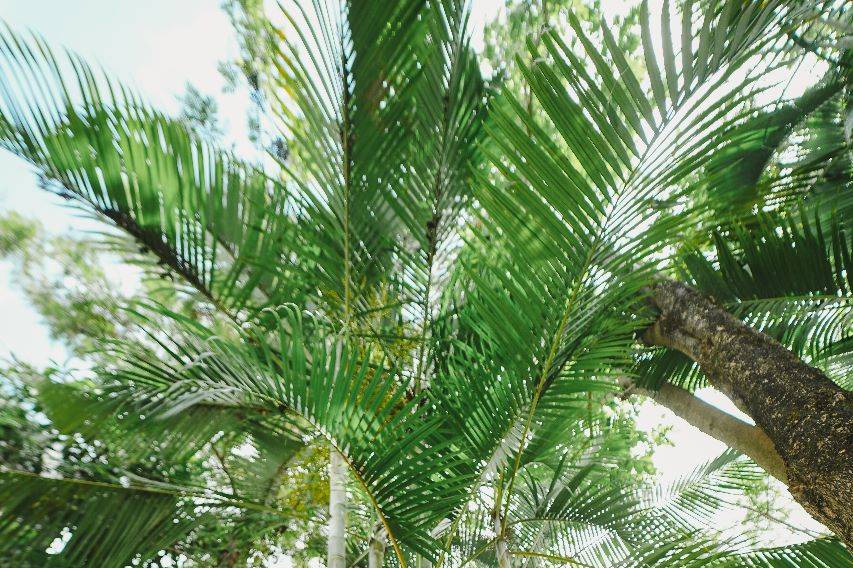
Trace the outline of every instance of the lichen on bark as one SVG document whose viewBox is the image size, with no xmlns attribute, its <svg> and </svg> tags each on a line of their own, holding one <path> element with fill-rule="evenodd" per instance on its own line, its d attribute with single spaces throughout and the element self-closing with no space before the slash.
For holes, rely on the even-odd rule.
<svg viewBox="0 0 853 568">
<path fill-rule="evenodd" d="M 710 383 L 732 399 L 769 437 L 784 462 L 790 493 L 805 509 L 853 548 L 853 394 L 836 385 L 820 370 L 809 365 L 772 338 L 746 325 L 710 299 L 686 284 L 664 279 L 653 287 L 652 299 L 660 311 L 659 317 L 643 337 L 648 343 L 677 349 L 696 361 Z"/>
</svg>

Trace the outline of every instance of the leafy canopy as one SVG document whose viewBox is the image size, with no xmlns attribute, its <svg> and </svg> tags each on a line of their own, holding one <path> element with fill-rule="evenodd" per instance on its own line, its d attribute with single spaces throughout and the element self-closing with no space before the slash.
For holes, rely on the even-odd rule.
<svg viewBox="0 0 853 568">
<path fill-rule="evenodd" d="M 281 7 L 277 26 L 250 10 L 244 25 L 265 47 L 246 62 L 247 75 L 278 137 L 267 168 L 245 162 L 205 140 L 187 122 L 161 114 L 72 54 L 56 57 L 44 41 L 5 29 L 0 36 L 0 145 L 36 167 L 46 186 L 130 235 L 142 249 L 135 257 L 150 269 L 174 275 L 181 291 L 209 305 L 213 318 L 199 319 L 151 302 L 133 309 L 141 331 L 116 342 L 89 385 L 44 384 L 39 393 L 54 423 L 93 440 L 107 439 L 125 461 L 88 479 L 43 477 L 16 469 L 1 472 L 0 553 L 32 565 L 121 565 L 205 541 L 204 526 L 235 516 L 253 539 L 283 528 L 279 480 L 321 441 L 344 455 L 366 519 L 375 514 L 395 555 L 386 562 L 405 566 L 419 557 L 448 565 L 540 562 L 592 566 L 838 566 L 849 557 L 837 540 L 821 539 L 790 547 L 761 549 L 717 530 L 714 513 L 733 505 L 761 474 L 730 451 L 669 488 L 618 471 L 631 467 L 632 434 L 611 413 L 617 377 L 698 386 L 698 371 L 675 354 L 642 348 L 636 337 L 652 319 L 644 293 L 659 275 L 681 275 L 837 377 L 849 377 L 850 228 L 848 224 L 849 140 L 843 142 L 842 96 L 850 81 L 841 58 L 816 87 L 792 104 L 764 104 L 765 74 L 791 66 L 791 39 L 809 20 L 809 7 L 785 1 L 685 3 L 679 14 L 667 1 L 655 22 L 646 3 L 636 13 L 641 56 L 604 21 L 591 28 L 571 10 L 563 12 L 567 29 L 540 29 L 516 61 L 527 95 L 485 80 L 470 42 L 467 8 L 460 0 L 361 2 L 314 1 Z M 197 477 L 126 475 L 130 463 L 149 452 L 178 465 L 199 455 L 218 457 L 228 491 Z M 60 553 L 45 552 L 62 530 L 70 535 Z M 247 447 L 259 457 L 237 459 Z"/>
</svg>

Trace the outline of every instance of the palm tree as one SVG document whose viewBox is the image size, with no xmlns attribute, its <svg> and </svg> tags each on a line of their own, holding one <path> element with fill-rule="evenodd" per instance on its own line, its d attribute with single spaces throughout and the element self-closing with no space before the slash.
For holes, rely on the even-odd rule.
<svg viewBox="0 0 853 568">
<path fill-rule="evenodd" d="M 751 462 L 728 452 L 670 489 L 615 474 L 626 461 L 625 438 L 600 408 L 626 392 L 644 391 L 700 424 L 719 424 L 688 393 L 706 381 L 731 397 L 757 422 L 749 437 L 736 427 L 707 429 L 788 483 L 794 497 L 850 546 L 849 364 L 850 231 L 847 223 L 850 145 L 842 136 L 849 75 L 845 52 L 834 56 L 828 75 L 796 102 L 761 106 L 765 72 L 790 68 L 791 41 L 810 42 L 814 18 L 796 2 L 686 4 L 677 23 L 664 3 L 657 49 L 647 8 L 639 16 L 648 89 L 635 74 L 606 24 L 593 34 L 570 12 L 571 39 L 546 31 L 519 66 L 542 114 L 483 80 L 469 40 L 465 3 L 457 0 L 340 3 L 319 0 L 282 9 L 282 28 L 266 23 L 254 81 L 281 136 L 265 169 L 219 150 L 72 55 L 58 59 L 43 41 L 6 30 L 0 37 L 0 141 L 39 170 L 45 186 L 131 235 L 154 273 L 168 272 L 225 321 L 214 327 L 152 304 L 136 309 L 147 339 L 113 345 L 119 362 L 98 370 L 97 388 L 65 395 L 64 411 L 93 431 L 120 427 L 130 443 L 168 431 L 182 457 L 226 432 L 247 430 L 266 457 L 242 468 L 246 490 L 224 493 L 203 485 L 141 479 L 53 479 L 12 470 L 1 473 L 0 552 L 21 565 L 120 566 L 174 549 L 222 516 L 242 514 L 250 533 L 277 527 L 276 485 L 297 451 L 322 439 L 329 448 L 328 566 L 346 565 L 347 484 L 370 505 L 372 515 L 357 526 L 370 565 L 446 564 L 628 566 L 843 566 L 851 559 L 838 538 L 822 538 L 791 547 L 761 549 L 714 529 L 713 511 L 727 507 L 758 473 Z M 63 528 L 71 534 L 60 554 L 44 553 Z M 804 124 L 805 138 L 784 146 Z M 151 322 L 170 319 L 166 331 Z"/>
</svg>

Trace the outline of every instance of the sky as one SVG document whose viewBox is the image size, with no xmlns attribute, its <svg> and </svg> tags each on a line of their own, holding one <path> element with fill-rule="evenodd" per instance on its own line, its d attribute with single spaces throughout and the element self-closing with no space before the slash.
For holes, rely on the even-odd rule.
<svg viewBox="0 0 853 568">
<path fill-rule="evenodd" d="M 16 30 L 30 29 L 44 36 L 54 45 L 73 49 L 138 91 L 154 106 L 172 114 L 179 109 L 178 97 L 189 83 L 217 99 L 226 139 L 237 141 L 237 149 L 248 148 L 246 120 L 248 98 L 244 92 L 222 93 L 225 82 L 217 70 L 217 62 L 234 58 L 237 54 L 237 44 L 227 17 L 219 8 L 220 0 L 0 0 L 0 18 Z M 66 355 L 63 346 L 50 339 L 45 328 L 16 285 L 8 262 L 0 261 L 0 359 L 14 355 L 39 366 L 51 361 L 64 362 Z M 13 210 L 38 219 L 53 233 L 95 229 L 93 222 L 60 205 L 60 200 L 37 188 L 35 176 L 27 165 L 6 153 L 0 152 L 0 211 Z M 685 423 L 663 407 L 647 402 L 642 407 L 640 426 L 648 430 L 657 425 L 669 425 L 674 446 L 659 448 L 654 457 L 655 463 L 668 479 L 675 479 L 701 462 L 715 457 L 724 450 L 724 446 Z M 481 45 L 482 25 L 500 13 L 504 0 L 473 0 L 472 22 L 475 46 Z M 699 395 L 727 411 L 745 418 L 726 398 L 708 388 Z M 791 522 L 812 529 L 820 527 L 793 503 Z M 627 4 L 620 0 L 604 0 L 603 5 L 608 15 L 624 12 Z"/>
</svg>

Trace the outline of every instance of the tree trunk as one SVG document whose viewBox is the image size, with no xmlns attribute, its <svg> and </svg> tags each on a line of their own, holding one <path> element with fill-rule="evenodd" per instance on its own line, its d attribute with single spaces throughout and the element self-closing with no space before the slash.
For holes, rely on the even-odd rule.
<svg viewBox="0 0 853 568">
<path fill-rule="evenodd" d="M 497 536 L 494 545 L 497 563 L 498 568 L 512 568 L 512 558 L 507 547 L 505 535 L 500 534 L 504 531 L 502 519 L 499 510 L 499 502 L 493 514 L 494 529 Z"/>
<path fill-rule="evenodd" d="M 656 322 L 646 331 L 645 339 L 648 343 L 677 349 L 697 362 L 711 384 L 724 393 L 755 422 L 771 441 L 782 460 L 791 494 L 805 509 L 853 548 L 853 392 L 844 391 L 819 370 L 808 365 L 773 339 L 749 327 L 697 291 L 683 284 L 667 280 L 654 285 L 653 299 L 661 313 Z"/>
<path fill-rule="evenodd" d="M 346 568 L 346 464 L 343 457 L 338 451 L 333 448 L 330 451 L 329 474 L 330 489 L 329 502 L 327 568 Z"/>
<path fill-rule="evenodd" d="M 512 559 L 507 548 L 506 543 L 503 539 L 499 539 L 496 543 L 496 553 L 498 565 L 498 568 L 512 568 Z"/>
<path fill-rule="evenodd" d="M 381 523 L 376 523 L 369 542 L 368 549 L 368 568 L 380 568 L 384 565 L 385 542 L 385 536 L 384 529 Z"/>
</svg>

